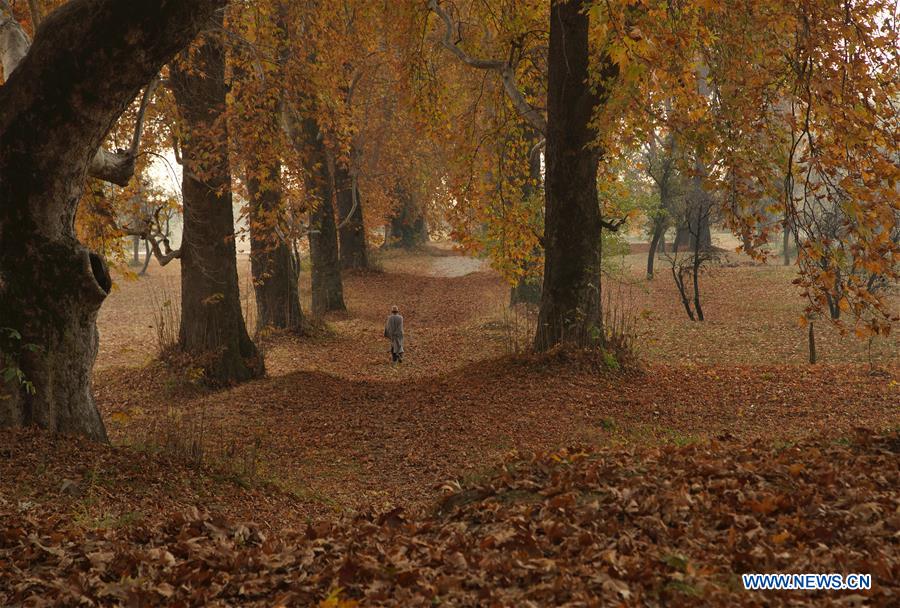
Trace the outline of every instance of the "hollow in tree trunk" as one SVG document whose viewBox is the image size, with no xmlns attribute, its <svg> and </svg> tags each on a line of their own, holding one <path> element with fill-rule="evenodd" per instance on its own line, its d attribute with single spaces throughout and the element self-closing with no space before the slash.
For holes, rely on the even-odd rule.
<svg viewBox="0 0 900 608">
<path fill-rule="evenodd" d="M 2 364 L 20 370 L 28 383 L 0 381 L 0 426 L 36 425 L 56 432 L 80 434 L 98 440 L 106 440 L 106 431 L 91 395 L 92 370 L 98 346 L 97 313 L 112 285 L 104 260 L 75 239 L 74 217 L 89 166 L 107 132 L 144 85 L 192 38 L 222 1 L 213 0 L 121 2 L 117 0 L 72 0 L 46 18 L 30 50 L 0 89 L 0 325 L 16 331 L 0 337 Z"/>
<path fill-rule="evenodd" d="M 227 130 L 224 118 L 227 90 L 225 79 L 225 53 L 222 41 L 210 35 L 190 58 L 191 65 L 186 65 L 187 57 L 171 66 L 170 79 L 181 122 L 181 158 L 184 166 L 182 184 L 184 222 L 181 249 L 181 274 L 182 314 L 179 338 L 179 348 L 192 356 L 203 369 L 207 380 L 214 384 L 226 384 L 264 375 L 263 359 L 247 332 L 241 309 L 238 283 Z"/>
<path fill-rule="evenodd" d="M 551 5 L 549 56 L 548 119 L 546 148 L 545 215 L 545 261 L 542 299 L 534 345 L 536 350 L 544 351 L 560 343 L 572 343 L 585 346 L 597 343 L 602 336 L 600 308 L 600 249 L 601 221 L 597 193 L 597 170 L 600 153 L 593 145 L 595 134 L 590 125 L 595 106 L 601 101 L 603 92 L 594 93 L 588 81 L 590 57 L 588 40 L 589 20 L 582 0 L 555 2 Z M 608 59 L 603 58 L 603 83 L 615 75 L 615 69 Z"/>
</svg>

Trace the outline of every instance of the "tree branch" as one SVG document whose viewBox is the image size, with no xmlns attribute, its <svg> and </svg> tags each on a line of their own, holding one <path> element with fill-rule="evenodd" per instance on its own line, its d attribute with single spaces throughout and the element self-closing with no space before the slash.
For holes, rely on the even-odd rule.
<svg viewBox="0 0 900 608">
<path fill-rule="evenodd" d="M 9 5 L 5 0 L 0 0 L 0 61 L 2 65 L 4 80 L 8 80 L 10 75 L 27 53 L 31 43 L 30 38 L 15 18 Z"/>
<path fill-rule="evenodd" d="M 39 0 L 28 0 L 28 3 L 33 26 L 35 33 L 42 20 L 42 15 L 38 1 Z"/>
<path fill-rule="evenodd" d="M 611 232 L 618 232 L 619 228 L 625 224 L 628 218 L 621 218 L 621 219 L 610 222 L 601 218 L 600 222 L 602 227 L 607 230 Z"/>
<path fill-rule="evenodd" d="M 145 89 L 137 119 L 130 150 L 112 152 L 101 148 L 89 164 L 88 173 L 91 177 L 123 187 L 127 186 L 134 174 L 136 157 L 148 103 L 156 87 L 157 81 L 155 80 Z M 7 0 L 0 0 L 0 61 L 2 65 L 4 78 L 8 80 L 11 74 L 26 56 L 31 46 L 31 40 L 13 15 Z M 41 20 L 38 8 L 34 3 L 30 3 L 32 11 L 32 19 Z"/>
<path fill-rule="evenodd" d="M 133 236 L 137 236 L 145 240 L 151 246 L 154 256 L 163 267 L 174 259 L 181 258 L 181 249 L 171 249 L 168 237 L 163 231 L 159 215 L 164 208 L 163 206 L 159 206 L 154 211 L 151 217 L 145 218 L 142 226 L 138 228 L 126 227 L 121 228 L 124 235 Z"/>
<path fill-rule="evenodd" d="M 518 87 L 515 74 L 515 65 L 512 61 L 513 53 L 510 53 L 510 61 L 505 61 L 477 58 L 472 56 L 462 49 L 453 39 L 454 26 L 449 14 L 440 7 L 438 0 L 428 0 L 428 6 L 443 22 L 445 27 L 441 43 L 462 62 L 476 69 L 496 71 L 500 76 L 506 93 L 518 113 L 534 128 L 542 135 L 546 135 L 547 129 L 546 120 L 542 113 L 530 105 Z"/>
</svg>

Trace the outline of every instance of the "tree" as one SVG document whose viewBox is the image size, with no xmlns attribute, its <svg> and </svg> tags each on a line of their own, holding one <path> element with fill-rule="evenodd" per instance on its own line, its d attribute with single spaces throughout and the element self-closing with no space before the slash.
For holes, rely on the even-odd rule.
<svg viewBox="0 0 900 608">
<path fill-rule="evenodd" d="M 439 101 L 425 100 L 434 123 L 451 123 L 438 137 L 451 146 L 446 179 L 452 192 L 449 219 L 455 236 L 467 250 L 487 256 L 496 270 L 510 283 L 510 302 L 540 303 L 543 262 L 542 236 L 544 225 L 541 155 L 546 131 L 545 101 L 547 28 L 550 3 L 523 1 L 487 7 L 480 2 L 450 3 L 428 0 L 429 9 L 438 17 L 436 37 L 442 50 L 447 51 L 456 59 L 448 65 L 437 56 L 430 61 L 426 73 L 436 73 L 442 95 Z"/>
<path fill-rule="evenodd" d="M 129 4 L 112 0 L 73 0 L 46 18 L 28 53 L 12 71 L 3 70 L 8 78 L 0 89 L 0 306 L 4 324 L 20 333 L 22 350 L 11 354 L 29 384 L 4 384 L 0 404 L 0 426 L 36 425 L 59 432 L 82 434 L 97 440 L 106 440 L 105 429 L 91 395 L 91 374 L 98 343 L 96 315 L 112 285 L 104 260 L 76 241 L 73 220 L 83 185 L 103 138 L 130 101 L 178 51 L 194 37 L 223 0 L 187 0 L 177 3 L 149 0 Z"/>
<path fill-rule="evenodd" d="M 216 384 L 243 381 L 264 374 L 263 358 L 248 335 L 241 310 L 237 270 L 229 154 L 225 114 L 227 90 L 225 78 L 225 50 L 221 39 L 214 35 L 208 35 L 170 67 L 170 78 L 179 115 L 178 157 L 183 166 L 182 189 L 184 204 L 184 226 L 181 248 L 181 272 L 182 314 L 178 346 L 203 369 L 207 380 Z M 223 17 L 220 13 L 217 24 L 221 26 Z"/>
<path fill-rule="evenodd" d="M 396 189 L 398 205 L 386 228 L 384 247 L 398 247 L 406 249 L 412 249 L 428 242 L 428 231 L 424 211 L 417 200 L 415 186 L 404 183 L 398 183 Z"/>
<path fill-rule="evenodd" d="M 649 281 L 653 278 L 655 257 L 660 249 L 665 249 L 665 234 L 669 227 L 678 194 L 679 176 L 674 157 L 675 149 L 675 143 L 673 133 L 668 133 L 662 140 L 656 131 L 652 130 L 649 135 L 649 139 L 645 159 L 647 172 L 656 184 L 659 196 L 659 207 L 649 212 L 651 238 L 648 252 L 646 276 Z"/>
<path fill-rule="evenodd" d="M 544 235 L 545 257 L 543 291 L 534 345 L 536 350 L 543 351 L 561 343 L 587 345 L 598 342 L 601 336 L 600 293 L 600 243 L 601 223 L 597 186 L 597 165 L 603 153 L 594 146 L 596 134 L 591 125 L 595 109 L 603 99 L 604 89 L 617 72 L 614 65 L 605 57 L 595 93 L 590 81 L 589 19 L 584 1 L 555 2 L 551 7 L 550 28 L 545 195 L 545 228 Z"/>
<path fill-rule="evenodd" d="M 279 162 L 263 166 L 252 162 L 248 168 L 246 182 L 248 195 L 251 253 L 251 270 L 257 306 L 257 328 L 271 327 L 297 331 L 303 328 L 303 315 L 299 298 L 299 263 L 278 226 L 281 222 L 278 216 L 283 206 L 279 175 L 281 170 Z"/>
<path fill-rule="evenodd" d="M 299 264 L 286 235 L 289 231 L 285 217 L 285 196 L 282 173 L 287 145 L 283 131 L 281 117 L 284 104 L 284 72 L 287 64 L 286 17 L 284 7 L 278 0 L 236 6 L 237 15 L 229 26 L 237 30 L 243 44 L 234 49 L 231 56 L 232 74 L 232 102 L 229 107 L 232 117 L 228 125 L 235 141 L 231 156 L 233 166 L 237 167 L 244 179 L 247 197 L 246 216 L 249 227 L 251 272 L 255 294 L 258 330 L 267 327 L 297 331 L 303 330 L 303 316 L 299 296 Z"/>
<path fill-rule="evenodd" d="M 311 273 L 312 309 L 313 315 L 319 317 L 330 311 L 347 309 L 343 300 L 343 288 L 338 246 L 338 236 L 334 213 L 334 191 L 332 174 L 328 167 L 333 161 L 329 156 L 313 111 L 308 108 L 301 118 L 294 109 L 287 110 L 285 121 L 291 139 L 299 155 L 304 161 L 305 191 L 312 207 L 308 234 L 312 267 Z"/>
<path fill-rule="evenodd" d="M 701 302 L 700 275 L 708 264 L 715 263 L 719 258 L 718 252 L 715 248 L 704 245 L 701 231 L 703 226 L 708 226 L 710 222 L 703 220 L 702 215 L 710 213 L 711 207 L 707 205 L 695 205 L 690 207 L 690 212 L 696 216 L 687 222 L 691 231 L 687 237 L 692 247 L 686 252 L 681 254 L 676 246 L 667 257 L 671 266 L 671 271 L 683 306 L 688 316 L 691 321 L 704 321 L 705 317 Z"/>
<path fill-rule="evenodd" d="M 311 276 L 312 310 L 314 315 L 321 316 L 327 312 L 347 310 L 344 301 L 337 229 L 334 212 L 333 188 L 330 183 L 330 176 L 320 174 L 313 177 L 318 195 L 318 201 L 310 217 L 309 245 L 312 264 Z M 308 128 L 311 121 L 305 121 Z M 307 129 L 307 133 L 314 132 Z"/>
<path fill-rule="evenodd" d="M 342 269 L 365 269 L 369 267 L 367 238 L 357 174 L 349 167 L 349 163 L 338 162 L 335 171 L 335 181 L 337 205 L 340 221 L 339 225 L 340 261 Z M 351 149 L 350 158 L 353 159 L 357 155 L 356 150 Z"/>
</svg>

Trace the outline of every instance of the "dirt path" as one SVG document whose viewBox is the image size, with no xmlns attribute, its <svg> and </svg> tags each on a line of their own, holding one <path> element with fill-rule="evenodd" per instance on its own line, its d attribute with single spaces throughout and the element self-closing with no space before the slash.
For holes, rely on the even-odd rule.
<svg viewBox="0 0 900 608">
<path fill-rule="evenodd" d="M 498 351 L 490 345 L 485 348 L 474 344 L 472 326 L 500 314 L 505 304 L 506 288 L 484 261 L 456 254 L 447 244 L 438 244 L 416 253 L 390 252 L 383 256 L 384 273 L 349 274 L 345 279 L 345 297 L 348 313 L 330 315 L 327 320 L 333 336 L 311 342 L 317 346 L 309 352 L 298 352 L 299 341 L 277 340 L 267 354 L 269 375 L 280 375 L 300 370 L 321 370 L 350 378 L 410 376 L 450 369 L 477 359 L 496 355 Z M 139 279 L 117 278 L 115 287 L 100 312 L 98 323 L 101 339 L 95 371 L 146 365 L 157 353 L 158 332 L 177 332 L 180 302 L 179 265 L 176 259 L 164 268 L 152 262 L 147 276 Z M 401 370 L 392 370 L 385 362 L 386 345 L 380 338 L 385 316 L 394 303 L 402 308 L 408 332 L 409 364 Z M 249 276 L 249 259 L 241 257 L 238 265 L 243 307 L 248 326 L 252 328 L 255 321 L 255 302 Z M 309 274 L 304 272 L 300 278 L 304 310 L 309 311 Z"/>
<path fill-rule="evenodd" d="M 461 256 L 447 256 L 443 257 L 435 257 L 432 262 L 432 267 L 429 276 L 451 278 L 465 276 L 472 273 L 486 271 L 488 266 L 485 260 Z"/>
<path fill-rule="evenodd" d="M 329 333 L 312 339 L 279 336 L 265 340 L 268 378 L 211 394 L 188 390 L 158 366 L 123 368 L 121 363 L 152 352 L 153 323 L 146 323 L 148 302 L 132 284 L 113 295 L 101 319 L 101 358 L 106 364 L 97 371 L 95 393 L 116 444 L 162 444 L 189 454 L 202 444 L 203 457 L 238 469 L 239 474 L 273 481 L 303 502 L 303 513 L 399 505 L 422 508 L 432 503 L 444 481 L 480 475 L 511 450 L 552 450 L 562 445 L 610 443 L 689 443 L 715 437 L 722 441 L 789 440 L 813 433 L 842 434 L 858 426 L 885 428 L 899 425 L 897 367 L 877 375 L 860 365 L 786 366 L 776 343 L 747 341 L 752 332 L 789 331 L 792 300 L 755 309 L 744 303 L 741 289 L 721 289 L 709 310 L 745 310 L 746 317 L 718 319 L 703 326 L 680 321 L 661 281 L 632 298 L 637 304 L 655 307 L 642 321 L 656 332 L 642 340 L 671 358 L 671 364 L 652 363 L 643 374 L 611 375 L 581 361 L 503 359 L 506 347 L 502 317 L 508 290 L 493 272 L 476 271 L 481 264 L 440 249 L 411 254 L 390 254 L 383 259 L 384 272 L 350 275 L 344 280 L 348 313 L 328 316 Z M 399 304 L 406 319 L 409 352 L 405 364 L 392 367 L 381 332 L 390 305 Z M 764 289 L 769 274 L 750 275 L 751 269 L 726 269 L 708 281 Z M 765 366 L 713 365 L 693 353 L 728 357 L 737 352 L 767 362 Z M 728 336 L 709 351 L 696 350 L 718 336 Z M 166 281 L 168 269 L 146 281 L 150 286 Z M 144 347 L 127 351 L 120 340 L 130 335 L 128 345 Z M 831 351 L 852 360 L 857 351 Z"/>
</svg>

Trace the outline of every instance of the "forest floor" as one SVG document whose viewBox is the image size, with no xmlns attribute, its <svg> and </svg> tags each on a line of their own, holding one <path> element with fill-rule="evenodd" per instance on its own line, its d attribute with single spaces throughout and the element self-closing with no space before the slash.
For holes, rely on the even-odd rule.
<svg viewBox="0 0 900 608">
<path fill-rule="evenodd" d="M 888 561 L 877 562 L 868 552 L 838 559 L 893 577 L 893 593 L 900 577 L 898 493 L 880 488 L 897 481 L 900 415 L 900 337 L 862 342 L 822 321 L 816 324 L 819 365 L 806 364 L 806 331 L 797 324 L 803 304 L 791 283 L 794 268 L 755 265 L 736 257 L 702 277 L 707 321 L 693 324 L 686 317 L 664 266 L 652 282 L 643 280 L 644 255 L 628 255 L 616 280 L 606 282 L 612 305 L 635 322 L 641 367 L 619 371 L 583 355 L 525 356 L 534 314 L 507 306 L 508 289 L 485 264 L 434 245 L 419 252 L 379 254 L 381 270 L 345 276 L 347 312 L 328 315 L 326 327 L 309 338 L 280 334 L 262 336 L 268 375 L 263 379 L 216 392 L 199 388 L 190 370 L 173 371 L 155 360 L 159 335 L 170 337 L 177 316 L 178 262 L 136 280 L 121 280 L 100 313 L 101 340 L 93 387 L 113 446 L 91 446 L 73 438 L 54 442 L 40 433 L 5 434 L 0 452 L 0 510 L 15 509 L 27 522 L 0 532 L 0 570 L 4 563 L 3 542 L 18 543 L 16 533 L 51 537 L 74 527 L 88 534 L 169 522 L 170 527 L 235 530 L 191 509 L 220 514 L 232 522 L 254 521 L 263 531 L 277 532 L 360 512 L 395 513 L 372 522 L 380 530 L 409 524 L 407 517 L 433 517 L 440 500 L 460 500 L 453 525 L 481 520 L 471 503 L 490 499 L 500 485 L 537 492 L 535 474 L 547 482 L 547 469 L 569 456 L 531 462 L 512 478 L 497 471 L 500 462 L 568 448 L 601 451 L 585 461 L 652 462 L 656 477 L 638 490 L 619 488 L 621 502 L 655 493 L 647 484 L 690 483 L 690 461 L 743 463 L 721 474 L 731 482 L 704 490 L 704 506 L 725 487 L 747 486 L 742 502 L 777 546 L 802 533 L 798 519 L 788 525 L 777 497 L 822 483 L 869 488 L 869 515 L 888 518 L 869 536 Z M 392 365 L 381 330 L 390 305 L 397 303 L 405 317 L 407 354 L 403 365 Z M 823 458 L 877 468 L 859 473 L 854 483 L 800 476 L 800 470 L 821 470 Z M 696 548 L 660 547 L 657 559 L 673 559 L 684 576 L 708 576 L 683 560 Z M 359 597 L 380 598 L 377 575 L 356 581 L 357 570 L 341 579 Z M 625 576 L 591 582 L 621 599 L 642 597 Z M 254 325 L 246 259 L 239 268 L 249 327 Z M 535 500 L 554 513 L 570 504 L 548 504 L 555 493 L 540 492 Z M 580 477 L 570 482 L 591 496 L 597 482 Z M 770 471 L 749 481 L 730 478 L 758 468 Z M 498 605 L 525 605 L 526 598 L 503 597 Z M 320 536 L 358 534 L 345 525 Z M 311 588 L 328 594 L 327 572 Z M 855 503 L 829 506 L 835 514 L 855 507 Z M 454 546 L 452 560 L 466 559 L 466 550 Z M 820 500 L 845 501 L 822 490 Z M 314 597 L 299 586 L 293 598 Z M 443 570 L 428 580 L 438 589 Z M 175 582 L 160 573 L 153 584 Z M 827 565 L 820 555 L 806 564 Z M 303 275 L 303 293 L 308 296 L 308 275 Z"/>
</svg>

